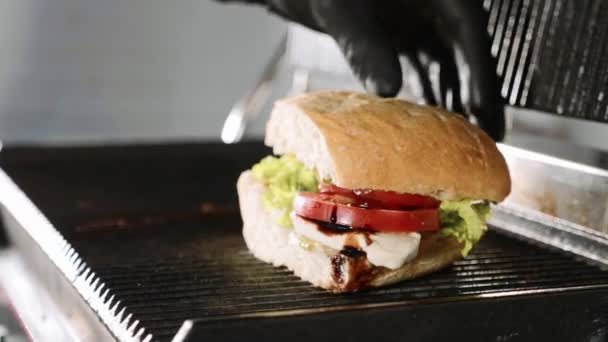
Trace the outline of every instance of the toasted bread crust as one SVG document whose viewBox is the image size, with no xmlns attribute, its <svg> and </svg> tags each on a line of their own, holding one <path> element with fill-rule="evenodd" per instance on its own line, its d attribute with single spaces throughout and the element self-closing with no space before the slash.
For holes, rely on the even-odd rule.
<svg viewBox="0 0 608 342">
<path fill-rule="evenodd" d="M 292 153 L 309 167 L 317 170 L 321 178 L 329 178 L 338 186 L 354 189 L 374 189 L 428 195 L 441 199 L 482 199 L 499 202 L 509 194 L 511 183 L 507 166 L 494 141 L 480 129 L 467 121 L 462 116 L 434 107 L 422 106 L 396 99 L 384 99 L 369 95 L 342 91 L 322 91 L 293 97 L 278 101 L 275 106 L 267 125 L 266 142 L 278 154 Z"/>
</svg>

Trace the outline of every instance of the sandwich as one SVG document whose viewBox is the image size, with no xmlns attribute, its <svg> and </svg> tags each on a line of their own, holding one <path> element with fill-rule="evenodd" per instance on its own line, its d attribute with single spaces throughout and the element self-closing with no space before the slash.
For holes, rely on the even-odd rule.
<svg viewBox="0 0 608 342">
<path fill-rule="evenodd" d="M 240 175 L 237 184 L 245 244 L 256 258 L 273 265 L 286 267 L 303 280 L 332 292 L 353 292 L 368 288 L 379 287 L 418 277 L 441 269 L 466 256 L 485 233 L 492 203 L 500 202 L 509 194 L 511 185 L 507 166 L 494 141 L 481 130 L 459 115 L 434 107 L 422 106 L 396 99 L 386 99 L 365 94 L 342 91 L 321 91 L 282 99 L 275 103 L 266 127 L 265 144 L 273 148 L 274 156 L 268 156 Z"/>
</svg>

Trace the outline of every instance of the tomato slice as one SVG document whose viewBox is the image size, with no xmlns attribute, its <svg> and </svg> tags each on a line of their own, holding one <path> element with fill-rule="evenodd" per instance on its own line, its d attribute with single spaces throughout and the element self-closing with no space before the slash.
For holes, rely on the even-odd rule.
<svg viewBox="0 0 608 342">
<path fill-rule="evenodd" d="M 408 232 L 435 231 L 439 230 L 439 210 L 435 208 L 428 209 L 406 210 L 369 209 L 346 203 L 341 203 L 344 197 L 339 198 L 332 194 L 301 192 L 296 195 L 294 202 L 294 210 L 296 214 L 305 218 L 358 228 L 386 232 Z"/>
<path fill-rule="evenodd" d="M 353 190 L 339 187 L 332 184 L 321 184 L 319 188 L 321 193 L 331 194 L 335 194 L 351 198 L 356 202 L 361 203 L 366 203 L 366 206 L 371 208 L 398 209 L 436 208 L 440 206 L 440 201 L 428 196 L 412 194 L 402 194 L 391 191 L 369 190 Z"/>
</svg>

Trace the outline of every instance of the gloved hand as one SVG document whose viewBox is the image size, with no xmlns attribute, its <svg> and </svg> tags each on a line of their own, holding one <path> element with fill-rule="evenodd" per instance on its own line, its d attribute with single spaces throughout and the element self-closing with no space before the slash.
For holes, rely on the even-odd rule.
<svg viewBox="0 0 608 342">
<path fill-rule="evenodd" d="M 426 101 L 432 105 L 439 105 L 453 111 L 475 116 L 480 127 L 496 140 L 501 140 L 505 134 L 504 103 L 499 92 L 499 81 L 496 75 L 496 63 L 490 52 L 490 39 L 486 30 L 486 15 L 480 1 L 428 0 L 218 0 L 224 2 L 236 2 L 255 3 L 267 6 L 270 11 L 315 30 L 327 33 L 335 39 L 354 72 L 368 91 L 387 97 L 396 95 L 402 86 L 402 74 L 399 58 L 407 58 L 417 71 Z"/>
</svg>

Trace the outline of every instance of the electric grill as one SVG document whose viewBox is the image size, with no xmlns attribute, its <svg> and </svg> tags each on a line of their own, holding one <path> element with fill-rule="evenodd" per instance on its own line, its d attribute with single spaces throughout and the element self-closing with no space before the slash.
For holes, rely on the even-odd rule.
<svg viewBox="0 0 608 342">
<path fill-rule="evenodd" d="M 490 232 L 469 256 L 444 271 L 394 286 L 353 294 L 335 295 L 311 287 L 286 270 L 260 262 L 248 252 L 242 238 L 235 186 L 237 175 L 270 151 L 257 142 L 235 145 L 216 144 L 58 148 L 7 148 L 2 154 L 3 173 L 0 178 L 5 227 L 28 268 L 58 306 L 57 312 L 69 319 L 90 340 L 110 339 L 156 341 L 242 340 L 290 340 L 370 338 L 377 340 L 457 338 L 479 340 L 545 339 L 560 340 L 603 340 L 608 334 L 608 271 L 599 267 L 606 261 L 608 241 L 592 228 L 569 233 L 564 227 L 558 231 L 541 219 L 513 213 L 510 208 L 497 208 Z M 583 258 L 556 248 L 576 239 L 580 237 L 593 253 Z M 516 227 L 560 238 L 558 243 L 534 241 L 516 236 Z M 506 148 L 507 157 L 516 158 L 511 149 Z"/>
<path fill-rule="evenodd" d="M 511 341 L 515 340 L 604 341 L 608 336 L 608 172 L 502 145 L 513 176 L 513 193 L 505 203 L 495 208 L 488 234 L 467 258 L 440 272 L 389 287 L 352 294 L 334 295 L 311 287 L 286 270 L 262 263 L 249 254 L 242 239 L 235 185 L 238 174 L 271 152 L 260 143 L 229 144 L 180 144 L 131 146 L 6 148 L 0 155 L 0 213 L 12 247 L 0 251 L 0 284 L 11 299 L 32 340 L 212 341 L 217 340 L 278 340 L 303 341 L 328 340 L 432 340 Z M 521 133 L 521 119 L 530 115 L 521 107 L 606 122 L 606 67 L 602 60 L 608 46 L 602 38 L 608 27 L 604 19 L 608 4 L 602 1 L 526 0 L 484 0 L 499 74 L 504 80 L 502 91 L 510 106 L 507 113 L 517 112 L 512 133 Z M 255 89 L 236 105 L 224 125 L 223 141 L 238 142 L 268 96 L 270 88 L 286 58 L 294 69 L 292 92 L 330 85 L 350 88 L 354 81 L 339 52 L 331 53 L 332 42 L 290 26 L 291 37 L 282 42 Z M 598 162 L 607 162 L 606 154 L 598 153 Z M 564 139 L 563 132 L 557 129 L 553 138 Z M 572 158 L 588 155 L 574 150 Z M 544 126 L 558 121 L 543 119 Z"/>
</svg>

